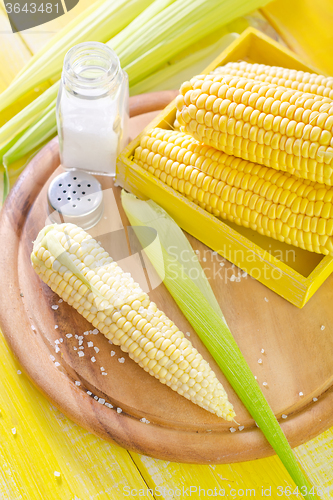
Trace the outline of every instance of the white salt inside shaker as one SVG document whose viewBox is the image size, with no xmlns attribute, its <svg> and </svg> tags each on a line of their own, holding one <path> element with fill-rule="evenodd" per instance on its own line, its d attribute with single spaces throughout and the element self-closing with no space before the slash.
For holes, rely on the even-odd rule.
<svg viewBox="0 0 333 500">
<path fill-rule="evenodd" d="M 60 147 L 60 154 L 61 162 L 65 170 L 80 170 L 94 174 L 115 175 L 116 163 L 117 156 L 128 140 L 128 128 L 129 112 L 128 105 L 129 95 L 127 74 L 121 70 L 117 56 L 108 46 L 97 42 L 86 42 L 73 47 L 67 54 L 65 58 L 61 84 L 58 96 L 57 107 L 57 118 Z"/>
</svg>

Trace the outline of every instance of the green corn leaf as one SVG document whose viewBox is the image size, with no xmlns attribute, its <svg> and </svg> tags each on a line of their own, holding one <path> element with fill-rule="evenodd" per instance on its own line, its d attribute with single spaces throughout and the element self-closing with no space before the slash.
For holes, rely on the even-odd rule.
<svg viewBox="0 0 333 500">
<path fill-rule="evenodd" d="M 47 140 L 53 137 L 57 133 L 56 115 L 54 107 L 51 104 L 40 120 L 32 126 L 28 128 L 7 152 L 3 155 L 3 163 L 8 167 L 15 162 Z"/>
<path fill-rule="evenodd" d="M 138 83 L 130 87 L 130 93 L 133 95 L 154 91 L 175 89 L 179 89 L 182 83 L 190 79 L 193 75 L 197 75 L 227 47 L 231 43 L 239 36 L 235 33 L 230 33 L 222 37 L 219 41 L 200 50 L 195 51 L 189 55 L 167 65 L 160 70 L 154 73 Z"/>
<path fill-rule="evenodd" d="M 105 42 L 115 35 L 125 27 L 143 11 L 153 0 L 104 0 L 90 7 L 88 15 L 82 16 L 80 22 L 73 21 L 71 30 L 66 29 L 63 37 L 59 34 L 55 40 L 52 38 L 45 49 L 38 53 L 20 74 L 4 92 L 0 96 L 0 111 L 4 109 L 41 83 L 55 77 L 59 77 L 62 69 L 64 57 L 66 53 L 70 48 L 79 43 L 89 41 L 94 41 Z"/>
<path fill-rule="evenodd" d="M 8 194 L 10 190 L 10 183 L 9 179 L 8 170 L 6 166 L 4 166 L 3 179 L 3 203 L 4 203 Z"/>
<path fill-rule="evenodd" d="M 53 108 L 55 108 L 60 81 L 53 85 L 37 98 L 7 122 L 4 126 L 0 128 L 0 147 L 1 147 L 10 140 L 15 137 L 21 132 L 25 130 L 42 116 L 52 103 Z"/>
<path fill-rule="evenodd" d="M 185 236 L 174 221 L 168 216 L 164 210 L 152 201 L 142 201 L 122 190 L 122 205 L 129 220 L 135 231 L 135 227 L 142 226 L 154 227 L 160 238 L 162 252 L 154 252 L 154 246 L 146 247 L 145 242 L 140 240 L 145 232 L 137 230 L 137 236 L 149 259 L 160 276 L 169 292 L 204 344 L 211 354 L 241 400 L 277 454 L 301 492 L 305 492 L 304 497 L 313 500 L 317 497 L 309 493 L 310 486 L 299 466 L 284 434 L 228 327 L 222 313 L 218 314 L 215 307 L 216 300 L 212 303 L 194 280 L 190 277 L 187 266 L 182 257 L 184 250 L 188 251 L 188 242 Z M 168 241 L 172 241 L 172 246 L 178 248 L 177 257 L 170 253 Z M 170 219 L 177 228 L 170 229 Z M 169 238 L 166 233 L 171 230 Z"/>
</svg>

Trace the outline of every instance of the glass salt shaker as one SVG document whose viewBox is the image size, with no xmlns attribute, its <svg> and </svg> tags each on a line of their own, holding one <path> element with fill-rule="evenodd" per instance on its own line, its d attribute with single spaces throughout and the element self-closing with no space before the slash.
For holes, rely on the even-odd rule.
<svg viewBox="0 0 333 500">
<path fill-rule="evenodd" d="M 65 170 L 79 170 L 98 175 L 109 175 L 114 176 L 116 171 L 116 159 L 119 153 L 125 146 L 128 140 L 129 102 L 129 87 L 127 74 L 121 69 L 118 57 L 107 45 L 97 42 L 86 42 L 74 46 L 65 56 L 61 82 L 57 102 L 57 120 L 60 150 L 60 157 L 62 165 Z"/>
</svg>

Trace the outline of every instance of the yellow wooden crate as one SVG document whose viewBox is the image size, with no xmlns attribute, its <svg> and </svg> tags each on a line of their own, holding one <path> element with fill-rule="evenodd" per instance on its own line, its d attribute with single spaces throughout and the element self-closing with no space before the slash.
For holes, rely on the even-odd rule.
<svg viewBox="0 0 333 500">
<path fill-rule="evenodd" d="M 119 156 L 117 164 L 117 182 L 126 189 L 139 197 L 152 199 L 166 210 L 183 229 L 271 289 L 298 307 L 302 308 L 333 270 L 333 258 L 306 251 L 261 235 L 251 229 L 241 227 L 228 221 L 221 221 L 181 195 L 138 165 L 133 160 L 133 154 L 140 141 L 140 135 L 128 145 Z M 315 69 L 307 66 L 300 61 L 295 54 L 257 30 L 249 28 L 214 60 L 203 73 L 208 73 L 218 66 L 231 61 L 244 60 L 306 71 L 315 72 Z M 176 111 L 175 102 L 171 102 L 145 130 L 155 127 L 170 129 L 175 119 Z"/>
</svg>

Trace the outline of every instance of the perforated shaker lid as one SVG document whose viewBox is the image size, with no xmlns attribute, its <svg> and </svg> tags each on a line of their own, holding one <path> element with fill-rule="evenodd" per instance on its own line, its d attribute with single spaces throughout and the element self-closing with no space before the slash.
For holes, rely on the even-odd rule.
<svg viewBox="0 0 333 500">
<path fill-rule="evenodd" d="M 100 183 L 90 174 L 80 171 L 69 171 L 61 174 L 53 179 L 49 187 L 48 192 L 49 217 L 52 223 L 63 223 L 61 222 L 73 223 L 85 229 L 89 229 L 98 223 L 102 216 L 103 212 L 103 193 Z"/>
</svg>

